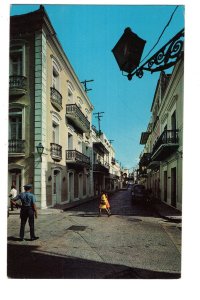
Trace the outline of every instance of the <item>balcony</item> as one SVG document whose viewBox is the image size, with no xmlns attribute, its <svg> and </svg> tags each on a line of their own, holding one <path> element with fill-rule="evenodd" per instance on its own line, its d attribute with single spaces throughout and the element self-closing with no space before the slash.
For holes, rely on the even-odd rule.
<svg viewBox="0 0 200 300">
<path fill-rule="evenodd" d="M 63 109 L 62 104 L 62 95 L 53 87 L 51 87 L 50 90 L 50 96 L 52 105 L 54 105 L 60 112 Z"/>
<path fill-rule="evenodd" d="M 153 148 L 151 159 L 157 161 L 161 161 L 165 159 L 175 152 L 177 149 L 179 145 L 178 142 L 178 130 L 165 130 L 160 136 L 154 145 Z"/>
<path fill-rule="evenodd" d="M 62 158 L 62 146 L 59 145 L 55 143 L 51 143 L 50 146 L 51 146 L 50 151 L 52 159 L 56 161 L 60 161 Z"/>
<path fill-rule="evenodd" d="M 113 158 L 112 157 L 111 162 L 114 166 L 116 164 L 116 160 L 117 159 Z"/>
<path fill-rule="evenodd" d="M 78 128 L 83 132 L 89 132 L 90 130 L 90 122 L 88 120 L 76 104 L 70 104 L 66 105 L 66 117 L 72 121 L 74 125 Z"/>
<path fill-rule="evenodd" d="M 148 165 L 151 161 L 151 153 L 144 153 L 141 158 L 140 161 L 140 166 L 148 166 Z"/>
<path fill-rule="evenodd" d="M 139 171 L 139 178 L 147 178 L 147 169 L 145 168 L 140 168 Z"/>
<path fill-rule="evenodd" d="M 82 153 L 76 150 L 66 150 L 66 161 L 68 164 L 72 164 L 74 166 L 89 166 L 90 164 L 90 158 Z"/>
<path fill-rule="evenodd" d="M 9 91 L 10 95 L 15 96 L 19 95 L 23 95 L 26 94 L 27 88 L 27 78 L 23 76 L 13 75 L 11 76 L 9 76 Z"/>
<path fill-rule="evenodd" d="M 11 156 L 14 157 L 25 156 L 25 140 L 15 140 L 11 139 L 13 140 L 9 140 L 8 147 L 8 151 L 10 158 Z"/>
<path fill-rule="evenodd" d="M 101 161 L 94 163 L 93 166 L 93 170 L 94 172 L 107 173 L 109 172 L 109 164 L 106 162 L 99 162 Z"/>
</svg>

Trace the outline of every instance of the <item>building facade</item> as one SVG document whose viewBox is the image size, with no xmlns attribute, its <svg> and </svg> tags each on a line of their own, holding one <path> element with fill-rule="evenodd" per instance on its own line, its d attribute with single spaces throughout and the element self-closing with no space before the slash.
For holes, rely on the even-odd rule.
<svg viewBox="0 0 200 300">
<path fill-rule="evenodd" d="M 94 108 L 70 63 L 57 37 L 53 27 L 42 4 L 38 10 L 27 14 L 10 17 L 10 59 L 9 94 L 9 107 L 8 176 L 8 191 L 13 183 L 19 192 L 23 191 L 23 184 L 31 183 L 37 199 L 37 206 L 41 208 L 56 207 L 99 195 L 102 190 L 114 191 L 120 188 L 120 165 L 116 162 L 114 149 L 103 132 L 99 133 L 92 124 L 92 113 Z"/>
<path fill-rule="evenodd" d="M 183 99 L 184 77 L 184 64 L 182 59 L 180 62 L 176 64 L 171 75 L 167 75 L 162 71 L 159 79 L 155 93 L 151 109 L 152 116 L 148 126 L 147 131 L 142 133 L 140 143 L 144 145 L 144 148 L 140 158 L 139 168 L 140 178 L 140 182 L 146 185 L 146 187 L 152 189 L 154 197 L 182 211 L 182 165 L 183 143 Z"/>
<path fill-rule="evenodd" d="M 95 126 L 92 126 L 92 134 L 93 156 L 93 171 L 94 189 L 94 193 L 96 196 L 100 195 L 101 191 L 106 190 L 107 192 L 111 192 L 115 191 L 120 188 L 119 180 L 120 178 L 120 167 L 117 163 L 115 157 L 115 152 L 113 147 L 103 132 L 97 130 Z"/>
<path fill-rule="evenodd" d="M 19 193 L 25 183 L 33 183 L 34 191 L 40 208 L 52 207 L 59 204 L 72 202 L 93 195 L 93 174 L 91 165 L 92 161 L 91 122 L 93 107 L 89 99 L 77 77 L 58 40 L 55 31 L 42 5 L 39 10 L 23 15 L 11 17 L 10 26 L 10 69 L 9 92 L 9 138 L 8 185 L 15 184 Z M 37 146 L 41 143 L 44 148 L 43 155 L 38 155 Z"/>
</svg>

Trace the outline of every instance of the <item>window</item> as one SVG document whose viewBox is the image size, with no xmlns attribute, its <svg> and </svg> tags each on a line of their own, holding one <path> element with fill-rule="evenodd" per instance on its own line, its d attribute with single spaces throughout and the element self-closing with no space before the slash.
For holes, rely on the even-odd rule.
<svg viewBox="0 0 200 300">
<path fill-rule="evenodd" d="M 23 76 L 25 72 L 24 64 L 25 50 L 25 46 L 21 45 L 10 46 L 10 76 Z"/>
<path fill-rule="evenodd" d="M 68 100 L 71 104 L 73 101 L 73 94 L 70 88 L 68 86 Z"/>
<path fill-rule="evenodd" d="M 68 85 L 68 99 L 69 103 L 73 103 L 73 96 L 74 88 L 71 82 L 69 81 L 67 81 Z"/>
<path fill-rule="evenodd" d="M 83 100 L 79 97 L 77 97 L 78 102 L 78 106 L 81 110 L 83 104 Z"/>
<path fill-rule="evenodd" d="M 88 120 L 89 110 L 87 108 L 85 109 L 86 117 Z"/>
<path fill-rule="evenodd" d="M 52 137 L 53 143 L 58 144 L 59 144 L 59 125 L 54 122 L 52 124 Z"/>
<path fill-rule="evenodd" d="M 52 58 L 52 87 L 56 89 L 58 91 L 60 91 L 60 77 L 61 67 L 59 63 L 55 57 L 51 56 Z"/>
<path fill-rule="evenodd" d="M 15 108 L 17 109 L 11 109 L 9 115 L 9 139 L 18 140 L 22 140 L 22 111 L 23 110 Z"/>
<path fill-rule="evenodd" d="M 176 130 L 176 111 L 174 111 L 171 117 L 171 128 L 172 130 Z"/>
<path fill-rule="evenodd" d="M 59 90 L 59 74 L 57 70 L 56 70 L 54 66 L 53 69 L 52 84 L 53 88 L 56 88 L 54 89 Z"/>
</svg>

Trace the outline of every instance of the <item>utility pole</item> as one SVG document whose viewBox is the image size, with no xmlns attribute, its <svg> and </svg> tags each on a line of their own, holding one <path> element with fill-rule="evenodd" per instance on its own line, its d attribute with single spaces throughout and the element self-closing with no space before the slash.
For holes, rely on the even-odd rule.
<svg viewBox="0 0 200 300">
<path fill-rule="evenodd" d="M 105 112 L 99 112 L 95 113 L 92 114 L 97 115 L 94 117 L 98 119 L 98 127 L 99 135 L 101 131 L 100 127 L 100 123 L 101 119 L 99 118 L 104 117 L 101 115 Z"/>
<path fill-rule="evenodd" d="M 90 82 L 95 81 L 93 80 L 86 80 L 81 82 L 84 86 L 84 88 L 86 93 L 91 90 L 93 89 L 88 89 L 87 87 L 87 83 Z"/>
</svg>

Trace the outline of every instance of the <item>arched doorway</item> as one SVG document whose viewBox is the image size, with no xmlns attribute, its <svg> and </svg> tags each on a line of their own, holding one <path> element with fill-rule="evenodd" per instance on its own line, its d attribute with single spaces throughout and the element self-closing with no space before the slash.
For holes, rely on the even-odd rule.
<svg viewBox="0 0 200 300">
<path fill-rule="evenodd" d="M 54 205 L 59 204 L 61 201 L 61 174 L 60 170 L 54 169 L 53 172 L 52 180 L 53 178 L 52 183 L 52 201 L 53 199 L 52 204 Z"/>
<path fill-rule="evenodd" d="M 10 190 L 11 186 L 11 185 L 15 185 L 16 188 L 18 193 L 22 192 L 22 184 L 23 186 L 22 179 L 22 170 L 19 168 L 11 168 L 10 170 L 9 168 L 8 183 L 8 190 Z"/>
</svg>

